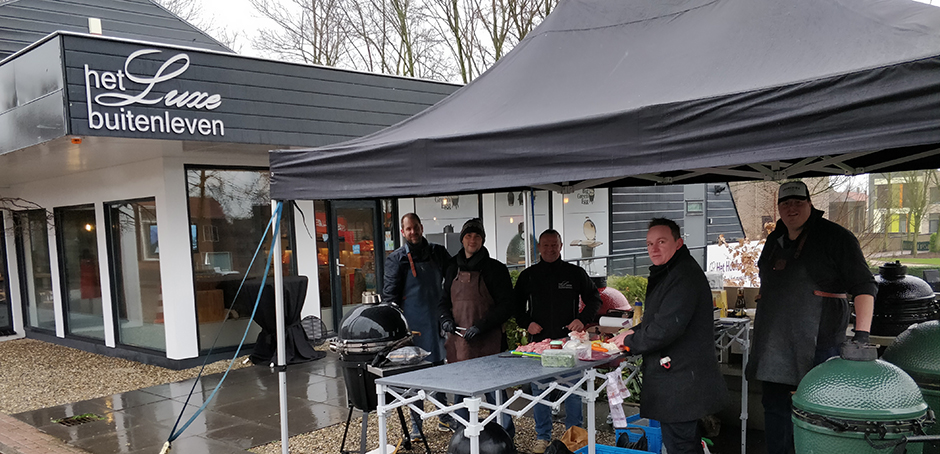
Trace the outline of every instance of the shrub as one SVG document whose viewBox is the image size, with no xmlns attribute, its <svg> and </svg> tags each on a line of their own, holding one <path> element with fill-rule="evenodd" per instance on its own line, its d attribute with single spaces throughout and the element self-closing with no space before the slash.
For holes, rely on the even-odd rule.
<svg viewBox="0 0 940 454">
<path fill-rule="evenodd" d="M 647 288 L 647 279 L 641 276 L 625 275 L 621 276 L 617 275 L 609 275 L 607 278 L 607 286 L 614 288 L 622 292 L 628 299 L 632 303 L 644 300 Z"/>
<path fill-rule="evenodd" d="M 940 248 L 938 248 L 938 233 L 934 233 L 930 235 L 929 246 L 929 252 L 934 252 L 932 253 L 940 252 Z"/>
</svg>

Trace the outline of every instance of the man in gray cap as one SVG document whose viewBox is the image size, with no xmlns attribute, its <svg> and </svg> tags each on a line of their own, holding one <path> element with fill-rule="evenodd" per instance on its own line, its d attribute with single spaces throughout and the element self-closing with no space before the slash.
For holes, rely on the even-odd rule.
<svg viewBox="0 0 940 454">
<path fill-rule="evenodd" d="M 747 369 L 748 378 L 762 381 L 762 401 L 765 411 L 765 432 L 769 454 L 793 452 L 793 430 L 791 418 L 791 396 L 802 378 L 812 367 L 839 353 L 839 347 L 846 339 L 846 331 L 850 313 L 848 302 L 849 294 L 854 297 L 856 320 L 853 341 L 867 343 L 877 288 L 856 238 L 850 231 L 822 217 L 824 212 L 813 208 L 808 189 L 802 181 L 792 181 L 781 184 L 778 194 L 778 207 L 781 217 L 772 233 L 768 236 L 758 262 L 761 286 L 754 328 L 754 340 Z"/>
</svg>

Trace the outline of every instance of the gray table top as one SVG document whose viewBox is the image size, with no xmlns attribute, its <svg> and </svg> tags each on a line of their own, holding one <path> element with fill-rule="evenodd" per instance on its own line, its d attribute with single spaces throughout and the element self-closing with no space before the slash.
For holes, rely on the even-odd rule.
<svg viewBox="0 0 940 454">
<path fill-rule="evenodd" d="M 438 366 L 377 379 L 375 383 L 394 387 L 420 389 L 430 392 L 442 392 L 473 396 L 478 396 L 488 392 L 532 382 L 549 382 L 579 376 L 582 371 L 621 359 L 626 355 L 613 356 L 607 359 L 595 361 L 576 361 L 576 366 L 567 368 L 553 367 L 542 367 L 540 359 L 520 356 L 514 357 L 499 357 L 506 354 L 497 354 L 465 361 Z"/>
</svg>

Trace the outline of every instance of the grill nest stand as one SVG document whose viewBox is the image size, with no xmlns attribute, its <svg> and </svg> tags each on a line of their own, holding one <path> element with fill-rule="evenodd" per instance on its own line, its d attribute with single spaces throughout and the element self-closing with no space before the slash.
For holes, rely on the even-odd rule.
<svg viewBox="0 0 940 454">
<path fill-rule="evenodd" d="M 377 400 L 375 377 L 385 377 L 433 366 L 432 363 L 424 361 L 414 365 L 383 367 L 371 366 L 372 357 L 366 361 L 359 361 L 353 364 L 348 362 L 344 365 L 348 374 L 354 371 L 358 374 L 359 380 L 355 380 L 355 384 L 347 379 L 347 387 L 355 386 L 359 389 L 355 391 L 348 389 L 346 394 L 356 393 L 360 396 L 370 396 L 373 398 L 359 404 L 368 408 L 360 408 L 352 402 L 360 399 L 348 399 L 349 407 L 339 454 L 366 454 L 368 418 L 369 414 L 376 409 L 377 403 L 373 403 L 372 399 Z M 358 451 L 344 449 L 354 408 L 358 408 L 362 412 L 361 435 Z M 403 412 L 403 407 L 397 407 L 397 411 L 403 435 L 402 447 L 409 451 L 413 449 L 408 428 L 408 423 Z M 419 428 L 419 433 L 425 449 L 425 454 L 431 454 L 427 440 L 423 432 L 423 428 Z"/>
</svg>

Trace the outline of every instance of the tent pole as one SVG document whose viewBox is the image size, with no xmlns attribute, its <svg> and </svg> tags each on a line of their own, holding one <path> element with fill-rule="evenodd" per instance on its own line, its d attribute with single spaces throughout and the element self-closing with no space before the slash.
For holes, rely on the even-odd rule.
<svg viewBox="0 0 940 454">
<path fill-rule="evenodd" d="M 281 236 L 278 229 L 272 228 L 272 250 L 273 257 L 276 322 L 277 363 L 279 390 L 280 423 L 281 435 L 281 454 L 289 454 L 287 395 L 285 323 L 283 284 L 283 268 L 281 256 Z M 277 212 L 278 201 L 271 200 L 272 214 Z"/>
<path fill-rule="evenodd" d="M 522 232 L 524 237 L 525 251 L 525 267 L 527 268 L 532 265 L 531 255 L 533 246 L 532 241 L 532 236 L 534 232 L 534 219 L 530 218 L 531 199 L 532 191 L 530 190 L 524 191 L 523 206 L 524 211 L 523 220 L 525 227 Z"/>
</svg>

